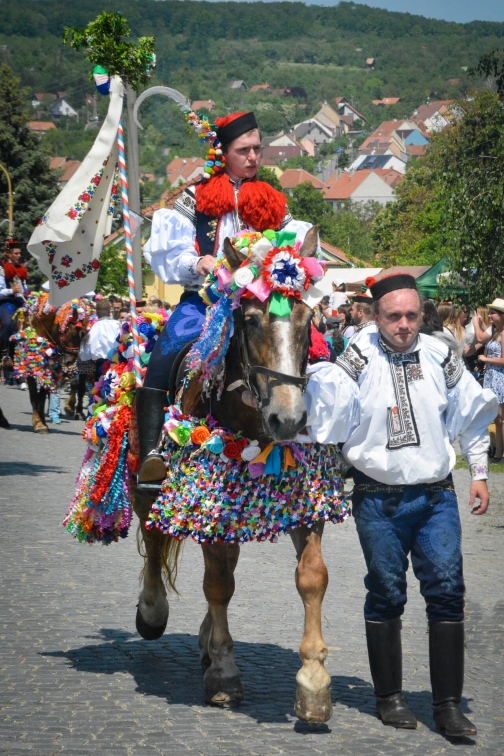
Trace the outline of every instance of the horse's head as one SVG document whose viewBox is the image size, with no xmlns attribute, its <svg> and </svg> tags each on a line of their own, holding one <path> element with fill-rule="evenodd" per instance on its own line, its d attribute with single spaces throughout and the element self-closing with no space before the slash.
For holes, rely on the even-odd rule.
<svg viewBox="0 0 504 756">
<path fill-rule="evenodd" d="M 256 298 L 243 300 L 235 315 L 235 347 L 233 357 L 238 352 L 244 381 L 254 392 L 267 434 L 276 442 L 291 440 L 305 427 L 307 416 L 303 400 L 303 392 L 306 385 L 305 369 L 308 355 L 310 328 L 313 310 L 301 300 L 291 299 L 291 306 L 289 315 L 280 316 L 270 313 L 269 301 L 262 302 Z M 317 229 L 313 228 L 308 233 L 299 254 L 305 257 L 314 256 L 317 248 Z M 238 268 L 244 257 L 226 240 L 224 251 L 227 259 L 233 269 Z"/>
<path fill-rule="evenodd" d="M 51 307 L 44 306 L 36 307 L 30 318 L 30 324 L 39 336 L 46 339 L 57 347 L 59 354 L 59 362 L 63 367 L 68 368 L 74 364 L 78 355 L 81 340 L 85 332 L 83 325 L 85 321 L 79 320 L 77 309 L 71 307 L 71 303 L 67 303 L 57 310 Z"/>
</svg>

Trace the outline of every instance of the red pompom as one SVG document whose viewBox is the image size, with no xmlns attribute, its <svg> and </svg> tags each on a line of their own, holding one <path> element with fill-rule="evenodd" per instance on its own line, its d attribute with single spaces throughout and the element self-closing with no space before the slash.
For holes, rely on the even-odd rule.
<svg viewBox="0 0 504 756">
<path fill-rule="evenodd" d="M 233 121 L 242 116 L 246 114 L 249 111 L 244 111 L 242 112 L 238 112 L 230 114 L 224 117 L 218 117 L 215 121 L 215 126 L 218 128 L 222 128 L 226 126 Z"/>
<path fill-rule="evenodd" d="M 372 286 L 376 283 L 376 279 L 374 277 L 370 276 L 368 276 L 365 280 L 365 282 L 366 288 L 370 288 Z"/>
<path fill-rule="evenodd" d="M 268 229 L 278 230 L 287 211 L 287 204 L 285 196 L 265 182 L 254 180 L 243 183 L 240 189 L 238 200 L 238 213 L 248 227 L 262 232 Z M 211 177 L 209 181 L 197 184 L 195 189 L 197 210 L 212 217 L 221 217 L 225 214 L 235 209 L 235 200 L 234 189 L 227 174 L 223 173 Z"/>
</svg>

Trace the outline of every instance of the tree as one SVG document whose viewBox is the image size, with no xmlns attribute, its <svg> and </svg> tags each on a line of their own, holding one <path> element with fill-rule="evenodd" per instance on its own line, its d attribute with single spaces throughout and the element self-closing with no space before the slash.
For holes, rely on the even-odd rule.
<svg viewBox="0 0 504 756">
<path fill-rule="evenodd" d="M 258 169 L 257 177 L 258 179 L 267 183 L 279 191 L 283 191 L 281 185 L 277 176 L 274 171 L 266 167 L 262 166 Z"/>
<path fill-rule="evenodd" d="M 15 237 L 24 244 L 28 241 L 35 226 L 58 193 L 58 174 L 49 168 L 49 155 L 39 137 L 30 130 L 27 124 L 27 116 L 24 106 L 25 92 L 20 89 L 20 80 L 14 76 L 7 65 L 3 64 L 0 69 L 0 162 L 10 174 L 14 196 L 14 213 Z M 0 170 L 0 215 L 2 220 L 7 217 L 8 198 L 6 177 Z M 29 284 L 34 288 L 40 285 L 44 278 L 32 258 L 33 263 L 29 268 L 30 273 Z M 2 245 L 8 234 L 7 223 L 0 226 L 0 238 Z"/>
<path fill-rule="evenodd" d="M 289 210 L 294 218 L 312 223 L 319 226 L 320 234 L 323 237 L 325 233 L 330 227 L 330 222 L 334 214 L 334 212 L 329 204 L 325 201 L 321 192 L 314 188 L 310 182 L 304 182 L 295 187 L 292 191 L 292 195 L 288 199 Z"/>
<path fill-rule="evenodd" d="M 387 204 L 377 215 L 374 222 L 371 236 L 375 251 L 383 265 L 433 265 L 440 259 L 449 255 L 450 251 L 443 229 L 443 203 L 440 197 L 440 190 L 435 173 L 427 158 L 408 170 L 403 181 L 396 189 L 397 201 Z"/>
<path fill-rule="evenodd" d="M 452 128 L 444 131 L 436 138 L 432 158 L 439 184 L 440 199 L 444 207 L 443 219 L 446 236 L 452 243 L 451 261 L 454 270 L 465 279 L 469 293 L 470 304 L 475 305 L 490 301 L 497 296 L 502 296 L 502 281 L 504 273 L 504 102 L 496 94 L 487 91 L 479 93 L 472 103 L 459 103 L 454 110 L 457 119 Z"/>
</svg>

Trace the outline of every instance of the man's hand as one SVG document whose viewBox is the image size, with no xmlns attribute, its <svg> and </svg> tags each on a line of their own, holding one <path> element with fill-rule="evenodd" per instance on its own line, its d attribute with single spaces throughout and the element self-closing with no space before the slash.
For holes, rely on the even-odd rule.
<svg viewBox="0 0 504 756">
<path fill-rule="evenodd" d="M 213 269 L 215 265 L 215 258 L 210 255 L 206 255 L 199 258 L 198 262 L 196 266 L 196 270 L 198 274 L 206 276 Z"/>
<path fill-rule="evenodd" d="M 14 284 L 11 286 L 11 290 L 13 294 L 22 294 L 22 288 L 20 284 Z"/>
<path fill-rule="evenodd" d="M 469 505 L 471 508 L 471 514 L 477 515 L 481 515 L 485 514 L 488 508 L 490 497 L 486 480 L 477 480 L 472 482 L 470 488 L 470 494 Z M 479 506 L 476 503 L 476 499 L 480 500 Z"/>
</svg>

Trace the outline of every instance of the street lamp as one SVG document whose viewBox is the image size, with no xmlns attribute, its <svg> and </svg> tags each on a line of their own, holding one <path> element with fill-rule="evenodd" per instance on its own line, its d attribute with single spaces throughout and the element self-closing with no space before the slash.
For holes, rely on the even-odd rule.
<svg viewBox="0 0 504 756">
<path fill-rule="evenodd" d="M 9 232 L 9 236 L 13 236 L 13 229 L 14 225 L 13 220 L 13 199 L 12 186 L 10 176 L 8 172 L 4 166 L 0 163 L 0 167 L 5 174 L 7 180 L 8 190 L 8 214 Z"/>
</svg>

